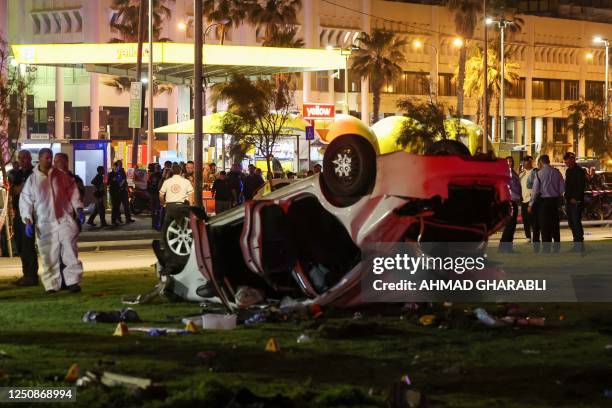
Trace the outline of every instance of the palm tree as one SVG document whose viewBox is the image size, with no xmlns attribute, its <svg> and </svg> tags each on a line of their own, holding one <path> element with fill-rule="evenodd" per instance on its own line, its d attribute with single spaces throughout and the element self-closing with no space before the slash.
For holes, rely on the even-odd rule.
<svg viewBox="0 0 612 408">
<path fill-rule="evenodd" d="M 464 83 L 466 74 L 467 46 L 468 40 L 473 38 L 478 20 L 478 16 L 482 11 L 482 0 L 449 0 L 447 4 L 448 9 L 454 14 L 455 29 L 456 33 L 464 39 L 463 45 L 460 48 L 457 80 L 457 114 L 460 119 L 463 115 L 465 87 Z"/>
<path fill-rule="evenodd" d="M 401 66 L 406 60 L 403 50 L 407 43 L 405 40 L 398 37 L 392 32 L 376 29 L 372 34 L 364 33 L 358 38 L 359 47 L 353 52 L 353 58 L 352 69 L 361 77 L 370 79 L 373 96 L 373 117 L 375 121 L 378 117 L 380 108 L 380 99 L 382 88 L 385 82 L 390 82 L 395 80 L 401 76 L 403 70 Z"/>
<path fill-rule="evenodd" d="M 142 2 L 133 0 L 113 0 L 111 9 L 116 10 L 117 14 L 111 23 L 111 30 L 118 33 L 119 37 L 111 38 L 110 43 L 138 42 L 139 7 Z M 157 42 L 167 42 L 172 41 L 168 38 L 160 37 L 165 22 L 170 20 L 171 16 L 171 9 L 167 6 L 176 0 L 153 0 L 153 40 Z M 115 76 L 103 83 L 115 89 L 118 94 L 129 91 L 130 85 L 132 78 Z M 172 89 L 171 85 L 161 84 L 153 84 L 154 96 L 165 92 L 171 93 Z M 148 24 L 144 29 L 145 37 L 148 37 Z"/>
<path fill-rule="evenodd" d="M 584 136 L 586 149 L 591 151 L 596 155 L 601 157 L 612 156 L 612 144 L 605 132 L 606 123 L 602 119 L 604 109 L 603 104 L 603 100 L 589 101 L 579 100 L 568 107 L 568 117 L 567 115 L 568 127 L 573 131 L 574 150 L 576 153 L 579 139 Z"/>
<path fill-rule="evenodd" d="M 223 43 L 226 31 L 233 27 L 238 28 L 247 18 L 247 14 L 250 8 L 250 2 L 243 0 L 204 0 L 203 5 L 203 12 L 204 16 L 208 21 L 215 22 L 226 21 L 226 23 L 219 26 L 217 31 L 221 39 L 221 43 Z"/>
<path fill-rule="evenodd" d="M 119 37 L 114 37 L 109 41 L 113 43 L 122 42 L 137 42 L 138 38 L 138 17 L 140 1 L 130 0 L 113 0 L 110 8 L 118 12 L 111 23 L 111 31 L 119 33 Z M 175 0 L 153 0 L 153 39 L 157 42 L 167 42 L 171 39 L 160 37 L 164 22 L 171 19 L 171 10 L 168 6 L 169 2 L 174 4 Z M 148 34 L 148 25 L 145 29 L 145 38 Z"/>
<path fill-rule="evenodd" d="M 273 32 L 271 37 L 265 40 L 262 45 L 270 47 L 293 48 L 303 48 L 305 44 L 302 38 L 296 38 L 297 31 L 297 27 L 286 27 Z"/>
<path fill-rule="evenodd" d="M 264 42 L 270 42 L 275 32 L 285 27 L 298 24 L 298 12 L 302 6 L 302 0 L 251 0 L 248 7 L 248 18 L 251 23 L 261 29 L 264 28 Z"/>
<path fill-rule="evenodd" d="M 473 55 L 466 61 L 465 70 L 465 92 L 467 96 L 482 98 L 484 94 L 483 81 L 482 82 L 483 72 L 483 55 L 482 50 L 476 46 Z M 488 48 L 488 58 L 487 56 L 488 68 L 487 76 L 488 84 L 488 94 L 495 98 L 498 107 L 502 83 L 500 76 L 500 63 L 498 55 L 495 49 Z M 504 84 L 506 86 L 519 79 L 518 73 L 519 65 L 515 62 L 509 59 L 505 59 Z M 498 109 L 496 109 L 496 123 L 499 124 L 499 118 Z M 459 74 L 459 66 L 455 71 L 455 79 Z M 489 105 L 492 98 L 488 99 Z M 481 120 L 487 120 L 485 117 Z"/>
</svg>

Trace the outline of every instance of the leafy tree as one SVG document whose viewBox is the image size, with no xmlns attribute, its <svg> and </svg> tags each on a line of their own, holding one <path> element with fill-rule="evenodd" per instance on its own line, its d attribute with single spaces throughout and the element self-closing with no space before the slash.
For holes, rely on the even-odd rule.
<svg viewBox="0 0 612 408">
<path fill-rule="evenodd" d="M 287 27 L 279 29 L 273 32 L 271 37 L 265 40 L 262 45 L 264 46 L 286 48 L 303 48 L 305 45 L 304 41 L 300 38 L 296 38 L 297 31 L 297 27 Z"/>
<path fill-rule="evenodd" d="M 467 49 L 468 41 L 473 38 L 479 20 L 479 16 L 482 12 L 482 0 L 448 0 L 447 5 L 448 9 L 454 14 L 455 32 L 465 40 L 460 49 L 457 76 L 457 116 L 463 117 L 465 88 L 464 84 L 466 73 Z"/>
<path fill-rule="evenodd" d="M 353 59 L 352 68 L 361 78 L 369 78 L 373 95 L 373 120 L 377 120 L 379 115 L 381 93 L 385 82 L 390 82 L 399 78 L 402 73 L 402 69 L 401 64 L 406 61 L 403 50 L 407 43 L 405 40 L 398 37 L 392 32 L 376 29 L 372 34 L 364 33 L 358 38 L 359 47 L 353 51 Z"/>
<path fill-rule="evenodd" d="M 295 108 L 294 103 L 294 91 L 290 88 L 278 89 L 276 82 L 272 80 L 260 79 L 253 81 L 241 75 L 233 75 L 228 83 L 222 85 L 218 91 L 219 99 L 227 101 L 229 114 L 224 117 L 223 126 L 224 133 L 233 135 L 231 151 L 233 152 L 234 162 L 240 162 L 250 147 L 254 147 L 260 154 L 266 158 L 268 174 L 273 174 L 271 164 L 271 155 L 280 138 L 287 135 L 287 126 L 292 117 L 291 110 Z"/>
<path fill-rule="evenodd" d="M 6 165 L 12 162 L 17 148 L 17 142 L 20 136 L 27 105 L 27 93 L 34 79 L 34 75 L 29 73 L 22 75 L 19 66 L 12 66 L 10 58 L 7 43 L 0 37 L 0 171 L 3 180 L 7 181 Z"/>
<path fill-rule="evenodd" d="M 204 0 L 203 5 L 203 10 L 204 16 L 208 21 L 215 22 L 227 21 L 226 23 L 219 26 L 217 31 L 222 43 L 224 39 L 226 31 L 233 27 L 238 27 L 244 23 L 247 19 L 250 8 L 250 1 L 246 0 Z"/>
<path fill-rule="evenodd" d="M 473 54 L 466 63 L 465 92 L 467 96 L 473 97 L 483 98 L 484 93 L 483 80 L 483 52 L 479 47 L 475 47 Z M 496 105 L 499 106 L 499 101 L 502 83 L 500 76 L 500 62 L 496 50 L 492 48 L 488 48 L 488 68 L 487 73 L 489 101 L 489 105 L 492 99 L 496 99 Z M 504 82 L 506 86 L 519 79 L 518 70 L 520 65 L 506 57 L 505 61 Z M 496 123 L 499 124 L 499 109 L 496 109 Z M 459 76 L 458 67 L 455 71 L 455 79 Z M 481 122 L 485 120 L 485 118 L 481 118 Z"/>
<path fill-rule="evenodd" d="M 402 99 L 397 103 L 397 107 L 403 111 L 404 115 L 412 120 L 404 123 L 398 136 L 397 143 L 404 148 L 410 146 L 416 152 L 422 153 L 430 147 L 436 141 L 450 138 L 449 128 L 445 123 L 446 117 L 454 117 L 454 112 L 443 104 L 430 101 L 424 102 L 420 102 L 409 99 Z M 457 123 L 454 129 L 462 129 L 458 124 L 459 120 L 457 117 Z"/>
<path fill-rule="evenodd" d="M 574 149 L 575 151 L 579 138 L 584 137 L 586 150 L 591 151 L 598 156 L 612 156 L 612 139 L 606 133 L 606 125 L 603 119 L 604 113 L 604 105 L 603 100 L 595 101 L 586 101 L 581 99 L 568 107 L 568 114 L 567 118 L 568 126 L 572 131 L 574 139 Z"/>
</svg>

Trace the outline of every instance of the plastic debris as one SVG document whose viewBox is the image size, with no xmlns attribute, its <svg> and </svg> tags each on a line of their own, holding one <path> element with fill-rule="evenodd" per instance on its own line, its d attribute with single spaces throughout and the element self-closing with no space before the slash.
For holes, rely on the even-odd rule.
<svg viewBox="0 0 612 408">
<path fill-rule="evenodd" d="M 64 379 L 64 381 L 70 382 L 74 382 L 77 381 L 80 370 L 80 368 L 78 364 L 75 363 L 70 366 L 66 375 Z"/>
<path fill-rule="evenodd" d="M 473 311 L 477 319 L 481 322 L 487 326 L 491 327 L 498 326 L 499 324 L 500 323 L 485 310 L 482 308 L 477 308 Z"/>
<path fill-rule="evenodd" d="M 197 327 L 194 323 L 193 321 L 190 321 L 186 324 L 185 329 L 185 330 L 191 333 L 196 333 L 198 332 L 198 328 Z"/>
<path fill-rule="evenodd" d="M 113 336 L 117 336 L 121 337 L 126 336 L 129 334 L 128 326 L 124 322 L 120 322 L 116 327 L 115 332 L 114 330 Z"/>
<path fill-rule="evenodd" d="M 424 315 L 419 318 L 419 323 L 424 326 L 428 326 L 434 323 L 436 319 L 436 316 L 434 315 L 428 314 L 430 315 Z"/>
<path fill-rule="evenodd" d="M 209 314 L 205 314 L 202 319 L 203 323 L 203 330 L 231 330 L 236 327 L 237 317 L 235 314 L 229 315 Z"/>
<path fill-rule="evenodd" d="M 320 317 L 323 313 L 320 305 L 315 303 L 314 303 L 309 306 L 309 310 L 311 314 L 315 319 Z"/>
<path fill-rule="evenodd" d="M 95 383 L 99 382 L 99 380 L 98 375 L 90 371 L 87 371 L 85 375 L 86 376 L 81 377 L 76 380 L 76 386 L 79 387 L 85 387 L 93 383 Z"/>
<path fill-rule="evenodd" d="M 606 350 L 612 350 L 612 344 L 608 344 L 603 348 Z"/>
<path fill-rule="evenodd" d="M 5 351 L 4 350 L 0 350 L 0 359 L 7 359 L 11 358 L 9 354 Z"/>
<path fill-rule="evenodd" d="M 564 321 L 566 318 L 564 314 L 561 314 L 559 317 L 559 321 Z"/>
<path fill-rule="evenodd" d="M 358 312 L 355 312 L 353 316 L 354 321 L 355 320 L 359 320 L 363 318 L 363 317 L 362 313 Z"/>
<path fill-rule="evenodd" d="M 304 334 L 300 334 L 300 335 L 297 339 L 297 343 L 300 344 L 307 343 L 311 341 L 311 339 L 308 335 Z"/>
<path fill-rule="evenodd" d="M 266 344 L 265 351 L 272 352 L 279 352 L 280 350 L 280 346 L 277 340 L 273 337 L 269 339 Z"/>
<path fill-rule="evenodd" d="M 262 323 L 266 322 L 267 318 L 264 313 L 257 313 L 252 316 L 244 321 L 245 326 L 255 325 L 254 324 Z"/>
<path fill-rule="evenodd" d="M 531 317 L 527 317 L 525 318 L 520 318 L 516 320 L 516 324 L 518 325 L 525 326 L 544 326 L 545 324 L 545 320 L 547 320 L 543 317 L 535 318 Z"/>
<path fill-rule="evenodd" d="M 412 385 L 412 383 L 408 374 L 405 375 L 401 377 L 401 381 L 407 385 Z"/>
<path fill-rule="evenodd" d="M 152 382 L 150 379 L 134 377 L 125 375 L 108 372 L 104 372 L 100 380 L 101 383 L 109 387 L 121 386 L 125 386 L 131 388 L 138 388 L 145 389 L 151 386 Z"/>
</svg>

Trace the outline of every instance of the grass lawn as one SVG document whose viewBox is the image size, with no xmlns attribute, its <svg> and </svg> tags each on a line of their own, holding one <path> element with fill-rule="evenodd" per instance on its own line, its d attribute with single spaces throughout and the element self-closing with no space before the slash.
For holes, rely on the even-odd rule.
<svg viewBox="0 0 612 408">
<path fill-rule="evenodd" d="M 154 379 L 165 387 L 168 396 L 162 400 L 141 399 L 123 388 L 104 389 L 101 385 L 78 389 L 76 407 L 211 407 L 224 406 L 242 386 L 260 396 L 270 397 L 281 394 L 288 399 L 273 406 L 384 406 L 390 385 L 408 373 L 415 388 L 428 398 L 430 405 L 447 407 L 612 406 L 612 398 L 604 397 L 605 389 L 612 393 L 612 351 L 604 347 L 612 342 L 612 304 L 526 304 L 534 315 L 547 317 L 547 326 L 491 329 L 477 324 L 465 310 L 474 305 L 455 305 L 449 310 L 436 310 L 448 328 L 439 328 L 437 324 L 425 327 L 418 324 L 418 315 L 401 318 L 400 305 L 361 307 L 362 319 L 353 320 L 354 311 L 326 311 L 322 319 L 297 322 L 266 323 L 225 332 L 207 332 L 194 335 L 149 337 L 145 333 L 113 338 L 114 325 L 83 323 L 80 318 L 88 310 L 111 310 L 123 308 L 120 299 L 123 295 L 146 292 L 156 283 L 151 270 L 131 270 L 113 273 L 86 273 L 81 294 L 42 295 L 42 288 L 15 288 L 0 280 L 0 347 L 10 358 L 0 358 L 0 386 L 69 386 L 62 381 L 71 363 L 78 363 L 83 371 L 98 369 Z M 181 326 L 167 318 L 200 313 L 199 305 L 184 302 L 134 306 L 146 325 Z M 266 340 L 276 336 L 281 347 L 281 353 L 264 352 Z M 204 362 L 195 356 L 200 351 L 214 351 L 217 355 L 211 362 Z M 296 339 L 303 332 L 313 338 L 310 343 L 297 344 Z M 495 312 L 498 306 L 486 304 L 488 311 Z"/>
</svg>

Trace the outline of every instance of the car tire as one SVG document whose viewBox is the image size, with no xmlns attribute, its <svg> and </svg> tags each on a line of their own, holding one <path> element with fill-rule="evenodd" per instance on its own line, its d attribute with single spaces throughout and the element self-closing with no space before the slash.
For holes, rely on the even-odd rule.
<svg viewBox="0 0 612 408">
<path fill-rule="evenodd" d="M 426 149 L 425 154 L 428 155 L 451 155 L 468 156 L 472 156 L 467 146 L 459 141 L 450 139 L 444 139 L 438 141 L 434 143 Z"/>
<path fill-rule="evenodd" d="M 365 195 L 372 187 L 374 183 L 376 175 L 376 153 L 373 147 L 369 141 L 363 137 L 355 135 L 343 135 L 333 140 L 327 148 L 324 155 L 323 164 L 323 178 L 326 186 L 331 194 L 338 197 L 349 197 L 353 198 Z"/>
<path fill-rule="evenodd" d="M 169 221 L 164 223 L 162 230 L 162 236 L 164 251 L 164 255 L 166 263 L 173 266 L 171 269 L 184 266 L 187 262 L 191 254 L 193 238 L 188 215 L 181 215 Z"/>
</svg>

